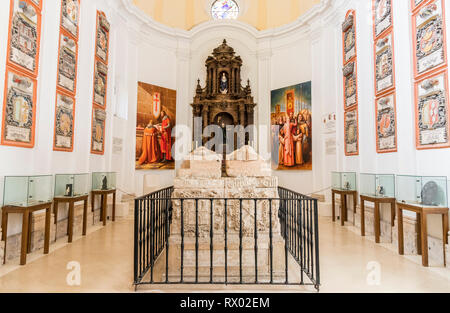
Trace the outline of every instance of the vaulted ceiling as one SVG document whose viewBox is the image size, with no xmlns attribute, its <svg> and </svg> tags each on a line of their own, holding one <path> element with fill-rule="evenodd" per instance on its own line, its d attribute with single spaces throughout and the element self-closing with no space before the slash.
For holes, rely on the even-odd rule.
<svg viewBox="0 0 450 313">
<path fill-rule="evenodd" d="M 238 0 L 241 4 L 241 9 L 243 11 L 238 20 L 249 24 L 260 30 L 275 28 L 294 21 L 314 6 L 320 2 L 320 0 Z M 212 19 L 208 11 L 213 0 L 133 0 L 134 4 L 156 21 L 171 27 L 189 30 L 195 26 Z"/>
</svg>

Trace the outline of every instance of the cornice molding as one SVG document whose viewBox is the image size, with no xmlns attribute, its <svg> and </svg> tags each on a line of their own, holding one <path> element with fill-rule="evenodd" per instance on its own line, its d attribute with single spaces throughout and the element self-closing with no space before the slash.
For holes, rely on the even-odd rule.
<svg viewBox="0 0 450 313">
<path fill-rule="evenodd" d="M 172 28 L 157 22 L 134 5 L 132 0 L 115 0 L 119 2 L 115 7 L 118 8 L 122 6 L 126 11 L 130 17 L 136 19 L 135 25 L 140 25 L 140 28 L 149 28 L 149 30 L 158 32 L 163 35 L 167 35 L 173 37 L 173 39 L 190 39 L 206 31 L 216 31 L 224 26 L 247 32 L 249 34 L 257 40 L 271 39 L 281 37 L 299 31 L 308 32 L 310 25 L 316 19 L 320 17 L 324 12 L 333 7 L 333 0 L 323 0 L 300 17 L 295 21 L 277 28 L 260 31 L 248 24 L 238 21 L 209 21 L 201 24 L 188 31 L 176 28 Z M 142 29 L 136 29 L 136 31 L 142 31 Z"/>
</svg>

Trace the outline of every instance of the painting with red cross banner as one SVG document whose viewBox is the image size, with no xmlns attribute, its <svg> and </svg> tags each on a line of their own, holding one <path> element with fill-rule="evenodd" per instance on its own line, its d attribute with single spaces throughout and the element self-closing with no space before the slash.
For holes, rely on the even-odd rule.
<svg viewBox="0 0 450 313">
<path fill-rule="evenodd" d="M 138 89 L 137 114 L 136 142 L 136 157 L 135 161 L 137 170 L 149 170 L 174 169 L 175 167 L 173 148 L 175 143 L 175 139 L 172 135 L 172 131 L 176 124 L 176 91 L 169 89 L 141 82 L 138 82 Z"/>
</svg>

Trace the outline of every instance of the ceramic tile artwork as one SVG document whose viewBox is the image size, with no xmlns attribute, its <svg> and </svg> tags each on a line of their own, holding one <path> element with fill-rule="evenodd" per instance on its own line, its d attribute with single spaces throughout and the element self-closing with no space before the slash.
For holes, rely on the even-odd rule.
<svg viewBox="0 0 450 313">
<path fill-rule="evenodd" d="M 60 51 L 58 73 L 58 86 L 63 88 L 71 92 L 74 92 L 76 87 L 77 61 L 77 44 L 75 40 L 69 37 L 64 34 L 60 34 Z"/>
<path fill-rule="evenodd" d="M 354 18 L 352 14 L 347 17 L 345 24 L 344 22 L 344 27 L 344 56 L 345 62 L 347 62 L 356 56 L 356 35 L 355 31 Z"/>
<path fill-rule="evenodd" d="M 78 22 L 79 12 L 80 8 L 78 0 L 62 0 L 62 11 L 61 24 L 62 28 L 63 28 L 75 37 L 78 37 Z"/>
<path fill-rule="evenodd" d="M 109 61 L 108 60 L 109 44 L 109 35 L 110 25 L 105 16 L 101 14 L 99 14 L 97 23 L 98 23 L 97 29 L 96 52 L 96 56 L 98 57 L 105 62 Z"/>
<path fill-rule="evenodd" d="M 105 110 L 107 105 L 107 92 L 109 40 L 110 25 L 104 13 L 100 11 L 97 11 L 97 21 L 95 59 L 93 85 L 93 112 L 91 142 L 91 153 L 103 155 L 105 150 L 105 122 L 107 115 Z"/>
<path fill-rule="evenodd" d="M 94 89 L 94 103 L 95 103 L 103 107 L 106 103 L 106 99 L 107 77 L 107 73 L 108 69 L 106 65 L 99 61 L 96 61 L 95 66 Z"/>
<path fill-rule="evenodd" d="M 429 3 L 422 7 L 414 16 L 415 32 L 415 69 L 416 75 L 420 75 L 430 70 L 446 63 L 445 53 L 445 38 L 443 26 L 443 5 L 442 0 L 437 0 Z"/>
<path fill-rule="evenodd" d="M 36 85 L 35 81 L 14 71 L 7 71 L 7 77 L 6 102 L 4 120 L 4 129 L 2 141 L 13 142 L 27 144 L 31 144 L 33 139 L 34 113 Z"/>
<path fill-rule="evenodd" d="M 383 33 L 387 29 L 392 26 L 392 5 L 391 0 L 375 0 L 374 5 L 374 29 L 375 37 L 377 37 Z"/>
<path fill-rule="evenodd" d="M 377 137 L 377 148 L 378 152 L 384 152 L 396 150 L 397 146 L 396 125 L 396 116 L 395 97 L 395 93 L 393 93 L 382 97 L 376 100 L 376 106 Z"/>
<path fill-rule="evenodd" d="M 357 73 L 353 72 L 352 73 L 344 77 L 345 85 L 345 108 L 349 108 L 357 104 L 357 79 L 356 74 Z"/>
<path fill-rule="evenodd" d="M 377 93 L 394 87 L 394 67 L 392 39 L 393 39 L 392 32 L 387 35 L 377 40 L 375 44 L 376 56 L 375 55 L 376 77 L 376 91 Z"/>
<path fill-rule="evenodd" d="M 39 37 L 38 24 L 40 21 L 39 14 L 33 6 L 25 1 L 15 0 L 12 2 L 13 8 L 10 33 L 10 47 L 8 57 L 8 61 L 15 65 L 17 65 L 35 74 L 37 73 L 38 59 L 38 35 Z"/>
<path fill-rule="evenodd" d="M 57 93 L 56 107 L 55 128 L 55 148 L 60 149 L 71 149 L 73 146 L 74 114 L 74 110 L 75 100 L 71 97 L 68 96 L 61 93 Z"/>
<path fill-rule="evenodd" d="M 419 147 L 448 144 L 449 140 L 448 108 L 447 77 L 447 72 L 442 72 L 421 81 L 416 84 L 416 98 L 417 138 L 417 142 Z"/>
<path fill-rule="evenodd" d="M 93 112 L 92 139 L 92 146 L 91 148 L 93 153 L 103 153 L 104 151 L 104 142 L 105 130 L 106 112 L 103 110 L 94 108 Z"/>
<path fill-rule="evenodd" d="M 356 154 L 359 152 L 358 139 L 358 114 L 357 110 L 353 110 L 355 111 L 350 111 L 345 113 L 345 150 L 348 155 Z"/>
</svg>

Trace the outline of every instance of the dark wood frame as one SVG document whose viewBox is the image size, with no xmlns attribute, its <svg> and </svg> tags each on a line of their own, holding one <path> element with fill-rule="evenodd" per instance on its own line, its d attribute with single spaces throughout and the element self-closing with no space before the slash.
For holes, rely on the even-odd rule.
<svg viewBox="0 0 450 313">
<path fill-rule="evenodd" d="M 4 206 L 2 209 L 2 227 L 3 231 L 2 236 L 2 241 L 5 241 L 5 250 L 3 264 L 7 263 L 6 262 L 6 252 L 7 236 L 8 218 L 9 214 L 22 214 L 23 216 L 22 231 L 21 246 L 20 265 L 26 265 L 27 261 L 27 254 L 31 252 L 31 246 L 30 248 L 31 238 L 31 232 L 30 221 L 34 212 L 46 210 L 45 227 L 44 250 L 44 254 L 49 254 L 50 230 L 50 225 L 52 202 L 47 202 L 45 203 L 39 203 L 39 204 L 26 207 L 10 206 Z"/>
<path fill-rule="evenodd" d="M 338 194 L 341 196 L 341 212 L 340 216 L 341 222 L 341 226 L 345 226 L 345 222 L 348 221 L 347 210 L 347 198 L 348 194 L 353 196 L 354 204 L 353 203 L 354 209 L 354 213 L 358 212 L 357 211 L 357 191 L 348 190 L 332 189 L 332 219 L 334 223 L 336 221 L 335 202 L 335 195 Z"/>
<path fill-rule="evenodd" d="M 437 214 L 442 215 L 443 235 L 444 268 L 446 265 L 446 244 L 448 244 L 448 233 L 449 227 L 448 222 L 449 210 L 448 208 L 430 207 L 425 207 L 417 205 L 403 203 L 397 202 L 398 226 L 398 247 L 400 255 L 404 255 L 404 243 L 403 220 L 403 210 L 415 212 L 417 217 L 418 231 L 417 242 L 418 250 L 418 254 L 422 256 L 422 264 L 425 268 L 429 266 L 428 253 L 428 241 L 427 220 L 427 216 L 431 214 Z"/>
<path fill-rule="evenodd" d="M 91 202 L 92 212 L 96 211 L 95 210 L 95 199 L 97 195 L 101 195 L 101 202 L 100 221 L 103 221 L 103 226 L 106 226 L 107 212 L 107 198 L 109 194 L 113 194 L 113 200 L 112 217 L 112 221 L 115 222 L 116 199 L 116 189 L 112 189 L 114 190 L 95 190 L 91 191 Z M 93 220 L 94 218 L 94 213 L 93 215 Z"/>
<path fill-rule="evenodd" d="M 380 244 L 381 228 L 380 204 L 391 204 L 391 226 L 394 227 L 395 223 L 395 217 L 396 205 L 395 207 L 396 199 L 394 198 L 385 198 L 363 195 L 360 196 L 361 204 L 361 236 L 365 237 L 365 202 L 373 202 L 375 206 L 374 207 L 374 226 L 375 242 Z"/>
<path fill-rule="evenodd" d="M 88 194 L 83 196 L 69 197 L 54 197 L 54 223 L 57 228 L 58 222 L 58 215 L 59 203 L 69 203 L 68 225 L 67 229 L 68 237 L 68 242 L 71 243 L 73 242 L 73 235 L 74 213 L 74 203 L 84 201 L 83 218 L 83 230 L 82 235 L 86 237 L 87 229 L 87 216 L 88 198 Z M 58 232 L 56 230 L 55 239 Z"/>
</svg>

